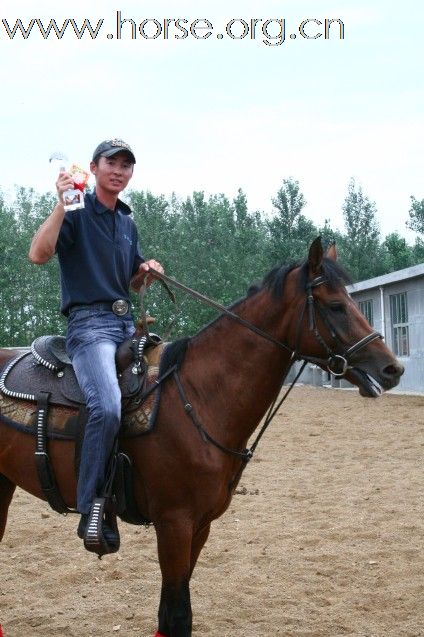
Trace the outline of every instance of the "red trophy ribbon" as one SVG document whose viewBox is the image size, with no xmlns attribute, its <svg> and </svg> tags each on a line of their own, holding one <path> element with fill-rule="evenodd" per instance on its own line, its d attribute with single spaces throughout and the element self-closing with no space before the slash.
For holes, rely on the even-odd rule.
<svg viewBox="0 0 424 637">
<path fill-rule="evenodd" d="M 89 177 L 89 173 L 80 167 L 75 164 L 72 164 L 69 170 L 69 173 L 72 178 L 74 182 L 74 188 L 82 192 L 85 190 Z"/>
</svg>

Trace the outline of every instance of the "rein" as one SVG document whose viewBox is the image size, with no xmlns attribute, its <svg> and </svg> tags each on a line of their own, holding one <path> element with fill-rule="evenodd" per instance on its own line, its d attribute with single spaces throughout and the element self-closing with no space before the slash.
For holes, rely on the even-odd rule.
<svg viewBox="0 0 424 637">
<path fill-rule="evenodd" d="M 271 335 L 257 327 L 245 319 L 244 319 L 227 308 L 223 305 L 213 300 L 170 277 L 152 268 L 148 271 L 153 274 L 159 279 L 183 291 L 194 298 L 222 313 L 229 317 L 236 322 L 246 327 L 253 332 L 280 347 L 293 354 L 293 350 L 286 344 L 276 339 Z"/>
<path fill-rule="evenodd" d="M 214 439 L 203 427 L 186 395 L 176 368 L 174 367 L 166 373 L 167 377 L 173 373 L 179 394 L 183 404 L 185 412 L 189 415 L 194 425 L 205 442 L 209 442 L 222 451 L 240 458 L 242 462 L 240 469 L 232 483 L 237 483 L 246 465 L 252 457 L 262 437 L 281 406 L 286 399 L 304 370 L 308 362 L 320 365 L 325 365 L 330 373 L 337 378 L 342 378 L 349 369 L 349 358 L 354 354 L 374 340 L 384 338 L 377 332 L 372 332 L 347 349 L 336 330 L 327 317 L 325 310 L 313 296 L 313 289 L 325 283 L 325 276 L 318 276 L 307 284 L 306 299 L 298 322 L 296 340 L 296 349 L 292 348 L 233 312 L 221 304 L 188 287 L 169 276 L 150 267 L 150 272 L 163 283 L 172 285 L 205 304 L 217 310 L 261 337 L 288 351 L 291 355 L 288 365 L 284 373 L 275 398 L 269 408 L 263 424 L 251 447 L 240 451 L 226 447 Z M 328 355 L 328 359 L 305 355 L 300 353 L 299 349 L 301 334 L 301 327 L 306 310 L 308 310 L 309 328 Z M 336 342 L 343 354 L 338 354 L 329 347 L 318 330 L 315 306 L 331 336 Z M 277 403 L 277 399 L 291 366 L 295 360 L 303 360 L 302 364 L 298 372 L 282 398 Z M 140 299 L 144 297 L 140 292 Z M 161 378 L 158 384 L 165 378 Z"/>
<path fill-rule="evenodd" d="M 329 372 L 334 376 L 340 378 L 344 376 L 349 367 L 349 357 L 377 338 L 382 339 L 382 335 L 375 331 L 360 340 L 352 346 L 346 349 L 342 341 L 337 335 L 335 328 L 329 322 L 322 307 L 315 300 L 312 290 L 325 282 L 325 277 L 318 276 L 307 284 L 307 297 L 298 324 L 298 331 L 296 341 L 296 350 L 233 312 L 221 304 L 192 289 L 169 276 L 150 267 L 150 272 L 163 283 L 169 284 L 185 292 L 194 298 L 224 314 L 263 338 L 288 351 L 291 355 L 290 365 L 296 360 L 301 360 L 315 364 L 326 365 Z M 299 352 L 300 329 L 306 308 L 308 309 L 309 321 L 309 327 L 328 355 L 327 359 L 305 355 Z M 342 351 L 342 354 L 335 353 L 326 343 L 318 330 L 316 320 L 315 303 L 317 305 L 321 318 L 332 336 L 337 342 Z M 342 372 L 337 372 L 330 366 L 342 363 Z M 143 297 L 140 290 L 140 297 Z"/>
</svg>

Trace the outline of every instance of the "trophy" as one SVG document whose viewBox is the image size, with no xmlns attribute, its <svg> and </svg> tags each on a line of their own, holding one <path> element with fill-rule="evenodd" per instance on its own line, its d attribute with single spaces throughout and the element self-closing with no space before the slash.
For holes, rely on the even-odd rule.
<svg viewBox="0 0 424 637">
<path fill-rule="evenodd" d="M 49 159 L 49 163 L 57 168 L 59 172 L 67 172 L 73 180 L 74 184 L 74 188 L 68 190 L 63 193 L 64 211 L 73 211 L 84 208 L 84 191 L 90 175 L 82 168 L 75 164 L 71 164 L 66 156 L 60 152 L 54 152 Z"/>
</svg>

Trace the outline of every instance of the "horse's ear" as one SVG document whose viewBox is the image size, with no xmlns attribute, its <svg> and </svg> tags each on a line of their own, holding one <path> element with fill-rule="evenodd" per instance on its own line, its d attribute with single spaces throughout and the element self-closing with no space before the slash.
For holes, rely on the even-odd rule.
<svg viewBox="0 0 424 637">
<path fill-rule="evenodd" d="M 309 250 L 308 260 L 309 268 L 311 276 L 316 276 L 320 273 L 323 256 L 323 249 L 321 239 L 321 237 L 317 237 L 312 243 Z"/>
<path fill-rule="evenodd" d="M 337 253 L 335 241 L 328 246 L 328 247 L 325 254 L 325 257 L 331 260 L 336 261 L 337 259 Z"/>
</svg>

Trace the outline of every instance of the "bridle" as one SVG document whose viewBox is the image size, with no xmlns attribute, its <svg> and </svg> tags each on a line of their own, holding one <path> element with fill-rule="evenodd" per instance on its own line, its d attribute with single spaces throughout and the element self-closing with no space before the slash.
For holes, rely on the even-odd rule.
<svg viewBox="0 0 424 637">
<path fill-rule="evenodd" d="M 167 286 L 169 284 L 182 290 L 191 296 L 210 306 L 229 317 L 236 322 L 244 326 L 254 333 L 282 348 L 290 353 L 290 361 L 284 376 L 284 380 L 294 362 L 302 360 L 314 364 L 325 366 L 332 375 L 337 378 L 343 378 L 348 370 L 352 367 L 350 363 L 353 355 L 374 340 L 383 338 L 381 334 L 375 331 L 364 337 L 349 347 L 346 347 L 342 339 L 338 334 L 325 309 L 314 297 L 313 290 L 317 287 L 326 283 L 326 279 L 323 275 L 316 277 L 307 283 L 305 302 L 297 324 L 296 335 L 296 343 L 294 349 L 287 344 L 279 340 L 215 301 L 190 288 L 170 277 L 151 268 L 152 274 Z M 301 330 L 306 311 L 308 312 L 309 328 L 326 353 L 326 358 L 315 357 L 302 354 L 300 350 Z M 338 351 L 334 351 L 326 342 L 319 331 L 317 321 L 317 312 L 335 342 L 336 342 Z M 145 295 L 140 292 L 140 298 Z"/>
<path fill-rule="evenodd" d="M 313 289 L 327 282 L 324 276 L 318 276 L 307 283 L 306 288 L 306 299 L 298 324 L 296 342 L 298 346 L 301 337 L 300 330 L 306 310 L 308 312 L 309 330 L 313 332 L 316 339 L 327 354 L 327 358 L 314 357 L 302 354 L 297 347 L 294 355 L 297 360 L 303 360 L 315 364 L 325 366 L 330 373 L 337 378 L 343 378 L 348 370 L 352 368 L 350 363 L 352 356 L 374 340 L 383 338 L 381 334 L 374 331 L 364 337 L 349 347 L 346 347 L 343 341 L 328 316 L 328 312 L 315 298 L 313 294 Z M 337 353 L 330 347 L 324 339 L 319 331 L 317 321 L 317 314 L 320 316 L 332 339 L 337 343 Z"/>
</svg>

